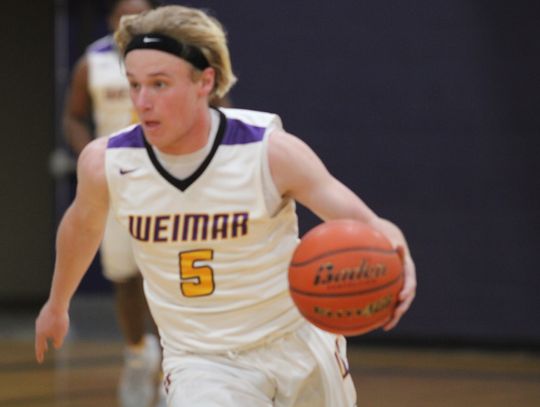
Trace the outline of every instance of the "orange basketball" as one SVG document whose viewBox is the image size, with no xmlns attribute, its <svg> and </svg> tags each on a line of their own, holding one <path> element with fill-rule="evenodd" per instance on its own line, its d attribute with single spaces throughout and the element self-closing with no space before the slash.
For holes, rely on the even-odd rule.
<svg viewBox="0 0 540 407">
<path fill-rule="evenodd" d="M 363 334 L 380 327 L 389 320 L 393 313 L 399 293 L 403 285 L 403 267 L 400 255 L 384 235 L 362 222 L 351 220 L 331 220 L 316 226 L 303 236 L 293 255 L 288 274 L 290 291 L 292 298 L 302 315 L 317 327 L 330 332 L 351 336 Z"/>
</svg>

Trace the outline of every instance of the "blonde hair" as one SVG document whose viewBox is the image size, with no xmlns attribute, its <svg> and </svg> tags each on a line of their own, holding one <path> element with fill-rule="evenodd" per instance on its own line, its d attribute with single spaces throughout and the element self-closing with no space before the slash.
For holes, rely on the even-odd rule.
<svg viewBox="0 0 540 407">
<path fill-rule="evenodd" d="M 123 16 L 114 37 L 121 55 L 124 55 L 127 46 L 134 37 L 141 34 L 156 33 L 166 35 L 186 45 L 196 47 L 203 53 L 209 64 L 215 71 L 215 84 L 211 96 L 223 97 L 237 80 L 232 69 L 225 31 L 220 22 L 203 11 L 195 8 L 174 5 L 160 7 L 135 15 Z"/>
</svg>

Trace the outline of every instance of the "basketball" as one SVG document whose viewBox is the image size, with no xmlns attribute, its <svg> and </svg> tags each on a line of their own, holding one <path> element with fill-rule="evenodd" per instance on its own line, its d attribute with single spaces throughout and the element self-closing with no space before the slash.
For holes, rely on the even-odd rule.
<svg viewBox="0 0 540 407">
<path fill-rule="evenodd" d="M 304 235 L 293 254 L 288 274 L 290 292 L 293 300 L 302 315 L 315 326 L 327 331 L 348 336 L 361 335 L 379 328 L 389 320 L 393 313 L 399 293 L 403 285 L 403 265 L 400 255 L 384 235 L 366 224 L 353 220 L 332 220 L 319 224 Z"/>
</svg>

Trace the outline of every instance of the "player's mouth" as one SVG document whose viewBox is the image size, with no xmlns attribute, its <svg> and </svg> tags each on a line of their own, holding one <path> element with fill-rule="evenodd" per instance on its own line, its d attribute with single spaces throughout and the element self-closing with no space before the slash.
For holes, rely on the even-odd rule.
<svg viewBox="0 0 540 407">
<path fill-rule="evenodd" d="M 160 124 L 160 122 L 156 120 L 144 120 L 143 123 L 145 129 L 149 130 L 153 130 L 157 128 Z"/>
</svg>

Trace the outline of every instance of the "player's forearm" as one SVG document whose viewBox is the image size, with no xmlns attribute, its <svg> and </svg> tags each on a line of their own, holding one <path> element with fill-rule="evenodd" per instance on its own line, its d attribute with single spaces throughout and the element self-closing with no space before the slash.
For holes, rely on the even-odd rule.
<svg viewBox="0 0 540 407">
<path fill-rule="evenodd" d="M 85 146 L 93 139 L 92 134 L 87 124 L 82 120 L 72 116 L 69 116 L 64 119 L 64 129 L 65 139 L 68 144 L 76 155 L 79 155 Z"/>
<path fill-rule="evenodd" d="M 56 246 L 56 259 L 54 275 L 49 299 L 49 303 L 58 310 L 68 310 L 70 301 L 74 294 L 96 253 L 102 238 L 102 233 L 100 227 L 86 226 L 70 207 L 63 218 L 58 231 Z"/>
<path fill-rule="evenodd" d="M 408 245 L 404 236 L 400 228 L 389 220 L 377 217 L 374 217 L 370 222 L 370 224 L 383 233 L 395 246 L 399 246 L 403 248 L 405 252 L 405 254 L 409 254 L 409 250 Z"/>
</svg>

